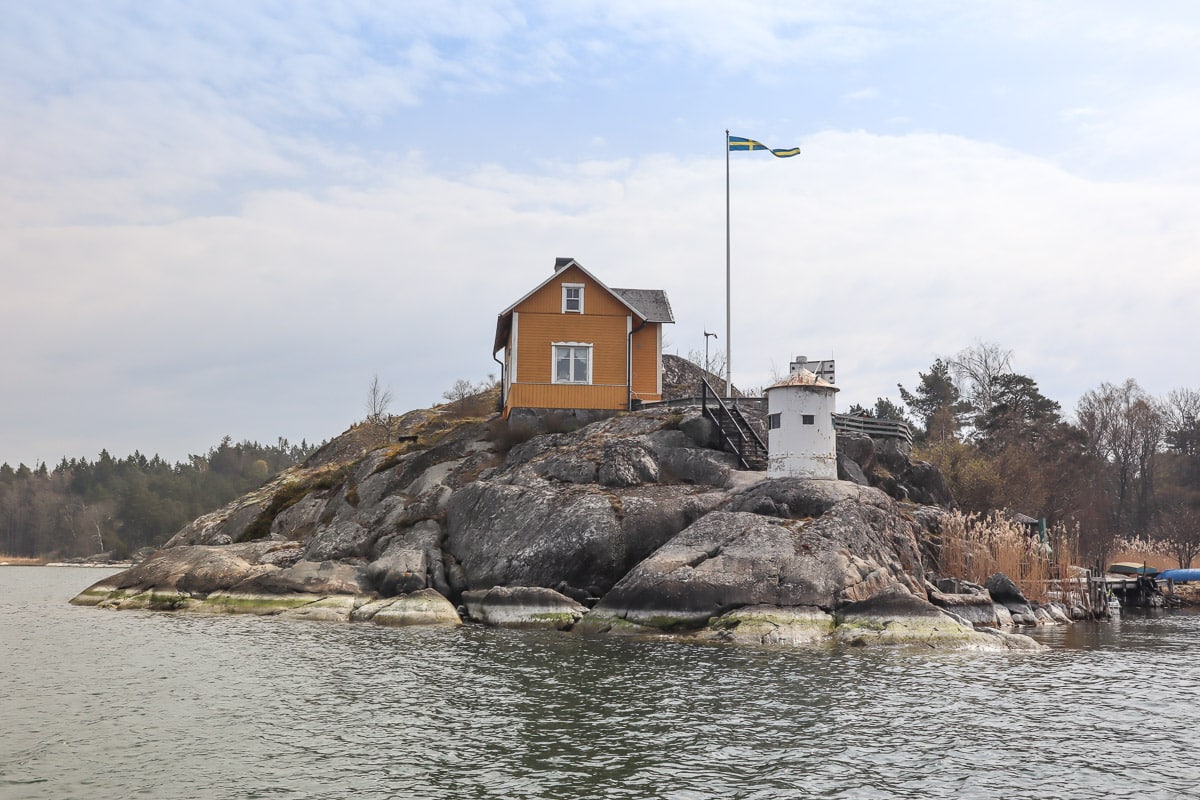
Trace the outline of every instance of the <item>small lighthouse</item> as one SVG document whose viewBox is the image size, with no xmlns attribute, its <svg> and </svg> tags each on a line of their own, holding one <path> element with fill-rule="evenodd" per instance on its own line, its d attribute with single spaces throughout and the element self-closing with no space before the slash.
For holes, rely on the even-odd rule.
<svg viewBox="0 0 1200 800">
<path fill-rule="evenodd" d="M 791 364 L 791 374 L 766 390 L 768 410 L 768 477 L 796 477 L 837 480 L 836 433 L 832 422 L 838 388 L 809 369 L 801 356 Z"/>
</svg>

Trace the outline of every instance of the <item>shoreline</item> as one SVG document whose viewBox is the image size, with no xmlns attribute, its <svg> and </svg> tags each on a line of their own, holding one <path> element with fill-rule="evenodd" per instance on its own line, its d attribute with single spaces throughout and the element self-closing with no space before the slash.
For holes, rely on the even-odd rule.
<svg viewBox="0 0 1200 800">
<path fill-rule="evenodd" d="M 602 634 L 653 639 L 667 639 L 717 645 L 805 647 L 878 646 L 981 651 L 1037 651 L 1045 647 L 1016 628 L 976 627 L 962 617 L 939 610 L 919 599 L 894 591 L 881 593 L 869 601 L 851 603 L 834 614 L 809 607 L 749 605 L 691 624 L 682 624 L 676 612 L 667 609 L 654 618 L 605 610 L 587 609 L 548 589 L 517 587 L 465 592 L 460 608 L 431 588 L 391 597 L 333 592 L 300 592 L 284 593 L 226 590 L 195 593 L 172 588 L 122 587 L 101 580 L 69 600 L 71 605 L 118 611 L 129 610 L 222 616 L 240 614 L 295 620 L 359 624 L 368 622 L 389 627 L 482 625 L 486 627 L 557 630 L 582 635 Z M 1059 622 L 1048 618 L 1045 625 Z"/>
<path fill-rule="evenodd" d="M 0 567 L 58 567 L 127 569 L 133 566 L 133 561 L 107 562 L 73 562 L 47 561 L 42 559 L 26 558 L 16 558 L 0 560 Z"/>
</svg>

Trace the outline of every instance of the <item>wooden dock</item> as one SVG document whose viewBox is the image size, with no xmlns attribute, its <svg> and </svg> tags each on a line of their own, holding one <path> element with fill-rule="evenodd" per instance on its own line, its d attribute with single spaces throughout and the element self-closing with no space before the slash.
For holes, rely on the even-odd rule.
<svg viewBox="0 0 1200 800">
<path fill-rule="evenodd" d="M 1153 577 L 1138 575 L 1123 575 L 1105 574 L 1103 579 L 1107 593 L 1111 592 L 1121 603 L 1122 608 L 1143 608 L 1160 607 L 1164 605 L 1163 594 Z"/>
</svg>

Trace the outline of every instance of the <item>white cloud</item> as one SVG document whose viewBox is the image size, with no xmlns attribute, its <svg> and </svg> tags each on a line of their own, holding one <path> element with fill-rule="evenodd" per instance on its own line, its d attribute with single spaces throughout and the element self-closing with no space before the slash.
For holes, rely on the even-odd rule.
<svg viewBox="0 0 1200 800">
<path fill-rule="evenodd" d="M 1197 146 L 1195 19 L 1089 5 L 934 4 L 750 3 L 700 5 L 666 0 L 640 3 L 168 4 L 121 6 L 16 5 L 0 38 L 0 149 L 12 156 L 0 165 L 0 337 L 8 342 L 2 460 L 30 460 L 139 447 L 177 458 L 222 436 L 322 438 L 361 414 L 366 382 L 378 371 L 403 408 L 429 404 L 456 378 L 486 375 L 495 314 L 546 274 L 555 256 L 573 255 L 611 284 L 666 288 L 680 322 L 668 336 L 680 353 L 703 349 L 703 328 L 724 334 L 724 161 L 646 154 L 644 135 L 623 143 L 621 104 L 593 107 L 596 86 L 643 91 L 642 76 L 619 77 L 653 63 L 670 70 L 639 99 L 648 108 L 662 101 L 669 118 L 644 122 L 680 135 L 713 118 L 665 103 L 677 80 L 736 76 L 740 92 L 711 98 L 735 132 L 805 149 L 798 160 L 738 153 L 733 164 L 734 364 L 739 383 L 759 386 L 796 354 L 838 358 L 843 405 L 891 394 L 934 359 L 983 338 L 1016 349 L 1017 364 L 1065 406 L 1100 381 L 1135 376 L 1153 393 L 1187 382 L 1196 276 Z M 964 42 L 986 68 L 1040 45 L 1065 62 L 1104 51 L 1103 66 L 1000 84 L 1018 95 L 1060 80 L 1046 116 L 1069 131 L 1069 146 L 1037 157 L 931 129 L 920 103 L 896 101 L 881 124 L 928 130 L 896 137 L 853 130 L 876 96 L 894 97 L 890 58 L 941 41 Z M 473 101 L 510 97 L 527 130 L 575 122 L 572 144 L 614 156 L 573 162 L 457 162 L 446 173 L 444 153 L 410 150 L 417 121 L 434 133 L 467 118 L 484 138 L 505 118 L 474 117 Z M 819 134 L 781 115 L 803 102 L 805 120 L 823 118 L 839 105 L 851 115 Z M 810 111 L 818 82 L 851 66 L 846 82 Z M 794 94 L 742 95 L 741 89 L 782 80 Z M 1144 76 L 1169 59 L 1178 66 L 1170 79 Z M 931 91 L 940 109 L 954 103 Z"/>
<path fill-rule="evenodd" d="M 854 60 L 879 51 L 888 39 L 881 26 L 867 16 L 833 3 L 787 3 L 740 0 L 717 4 L 700 4 L 678 0 L 647 2 L 605 0 L 597 2 L 559 6 L 558 14 L 574 18 L 582 7 L 590 9 L 594 23 L 618 32 L 636 42 L 686 50 L 702 57 L 716 57 L 728 68 L 745 69 L 753 65 L 772 65 L 813 62 L 825 59 Z"/>
<path fill-rule="evenodd" d="M 133 226 L 25 229 L 0 239 L 4 264 L 19 264 L 0 303 L 0 338 L 26 341 L 9 365 L 11 414 L 22 426 L 5 434 L 17 458 L 58 458 L 35 447 L 113 446 L 124 424 L 131 446 L 158 446 L 174 457 L 222 436 L 322 438 L 361 414 L 361 391 L 374 371 L 394 388 L 398 407 L 428 405 L 457 377 L 477 378 L 497 368 L 489 356 L 495 313 L 541 279 L 557 255 L 574 256 L 611 284 L 666 288 L 679 321 L 668 337 L 680 353 L 703 348 L 702 329 L 724 331 L 724 163 L 649 158 L 557 166 L 536 176 L 492 167 L 453 181 L 401 163 L 373 187 L 254 193 L 238 215 Z M 953 137 L 828 132 L 811 138 L 802 158 L 784 161 L 744 154 L 733 164 L 734 362 L 736 381 L 759 386 L 796 354 L 838 358 L 843 405 L 891 394 L 933 360 L 982 338 L 1016 349 L 1018 364 L 1069 408 L 1082 390 L 1129 373 L 1157 392 L 1179 383 L 1192 338 L 1184 306 L 1200 289 L 1191 261 L 1199 243 L 1190 221 L 1200 209 L 1200 191 L 1138 184 L 1100 184 L 1079 179 L 1050 163 Z M 115 408 L 130 409 L 128 421 L 116 423 Z"/>
<path fill-rule="evenodd" d="M 850 102 L 857 102 L 874 100 L 879 97 L 879 90 L 873 87 L 868 87 L 853 91 L 843 95 L 843 101 Z"/>
<path fill-rule="evenodd" d="M 1072 116 L 1077 128 L 1074 143 L 1062 156 L 1071 163 L 1119 177 L 1134 175 L 1150 176 L 1160 181 L 1175 183 L 1180 181 L 1193 182 L 1200 177 L 1200 91 L 1193 86 L 1164 86 L 1107 111 L 1093 110 L 1087 114 L 1077 113 Z"/>
</svg>

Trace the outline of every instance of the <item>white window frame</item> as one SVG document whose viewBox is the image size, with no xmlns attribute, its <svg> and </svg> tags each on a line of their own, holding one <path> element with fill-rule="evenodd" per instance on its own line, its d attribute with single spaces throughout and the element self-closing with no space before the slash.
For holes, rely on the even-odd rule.
<svg viewBox="0 0 1200 800">
<path fill-rule="evenodd" d="M 561 283 L 562 291 L 562 313 L 573 313 L 584 314 L 584 303 L 585 285 L 581 283 Z M 568 289 L 578 289 L 579 309 L 568 309 Z"/>
<path fill-rule="evenodd" d="M 593 344 L 578 342 L 553 342 L 551 350 L 551 374 L 553 383 L 567 385 L 592 385 L 593 365 Z M 558 348 L 587 349 L 587 371 L 586 380 L 560 380 L 557 372 Z M 574 353 L 572 353 L 570 362 L 574 365 Z"/>
</svg>

